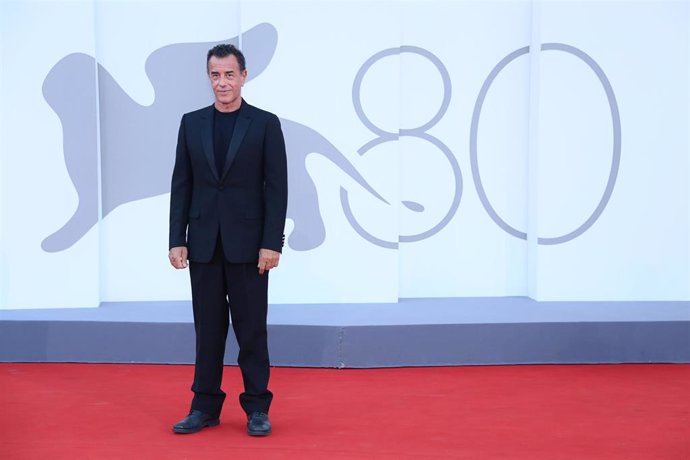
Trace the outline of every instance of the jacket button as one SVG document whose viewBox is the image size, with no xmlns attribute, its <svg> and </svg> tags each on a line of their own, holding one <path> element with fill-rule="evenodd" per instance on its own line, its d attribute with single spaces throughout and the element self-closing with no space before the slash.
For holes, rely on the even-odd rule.
<svg viewBox="0 0 690 460">
<path fill-rule="evenodd" d="M 218 185 L 218 190 L 221 191 L 223 190 L 223 186 L 221 184 L 219 187 Z"/>
</svg>

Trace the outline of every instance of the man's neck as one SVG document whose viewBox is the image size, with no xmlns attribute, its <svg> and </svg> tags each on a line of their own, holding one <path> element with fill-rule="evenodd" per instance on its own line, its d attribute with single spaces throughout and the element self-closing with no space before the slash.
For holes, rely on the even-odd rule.
<svg viewBox="0 0 690 460">
<path fill-rule="evenodd" d="M 233 112 L 239 110 L 242 101 L 239 97 L 236 102 L 225 104 L 220 103 L 216 100 L 214 104 L 215 109 L 219 111 L 220 112 Z"/>
</svg>

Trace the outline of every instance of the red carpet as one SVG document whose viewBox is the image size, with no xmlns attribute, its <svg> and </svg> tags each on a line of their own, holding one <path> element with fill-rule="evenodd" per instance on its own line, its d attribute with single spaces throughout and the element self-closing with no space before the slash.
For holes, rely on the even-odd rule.
<svg viewBox="0 0 690 460">
<path fill-rule="evenodd" d="M 690 459 L 690 365 L 620 365 L 453 367 L 356 370 L 277 368 L 272 373 L 272 389 L 276 395 L 271 414 L 275 432 L 269 438 L 250 438 L 245 435 L 245 420 L 236 399 L 241 380 L 237 367 L 227 367 L 224 387 L 228 395 L 220 426 L 191 435 L 172 435 L 171 424 L 187 414 L 192 366 L 143 365 L 17 364 L 0 364 L 0 459 L 193 459 L 204 458 L 301 459 L 444 459 Z"/>
</svg>

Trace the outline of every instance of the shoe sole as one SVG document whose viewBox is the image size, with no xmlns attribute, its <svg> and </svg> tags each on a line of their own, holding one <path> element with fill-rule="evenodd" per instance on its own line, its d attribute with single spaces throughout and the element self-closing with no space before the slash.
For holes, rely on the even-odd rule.
<svg viewBox="0 0 690 460">
<path fill-rule="evenodd" d="M 249 436 L 260 437 L 267 436 L 271 434 L 272 432 L 271 430 L 265 431 L 255 431 L 247 430 L 247 432 Z"/>
<path fill-rule="evenodd" d="M 213 427 L 220 424 L 219 418 L 214 420 L 210 420 L 206 422 L 200 427 L 195 429 L 185 428 L 177 428 L 173 427 L 173 432 L 177 434 L 189 434 L 198 432 L 207 427 Z"/>
</svg>

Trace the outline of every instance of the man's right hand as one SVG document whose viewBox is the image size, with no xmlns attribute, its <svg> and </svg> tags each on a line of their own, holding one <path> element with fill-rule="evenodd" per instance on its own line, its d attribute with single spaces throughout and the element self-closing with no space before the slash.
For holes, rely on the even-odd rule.
<svg viewBox="0 0 690 460">
<path fill-rule="evenodd" d="M 188 264 L 188 252 L 187 247 L 183 246 L 171 248 L 169 252 L 169 259 L 172 266 L 177 269 L 182 269 L 187 268 Z"/>
</svg>

